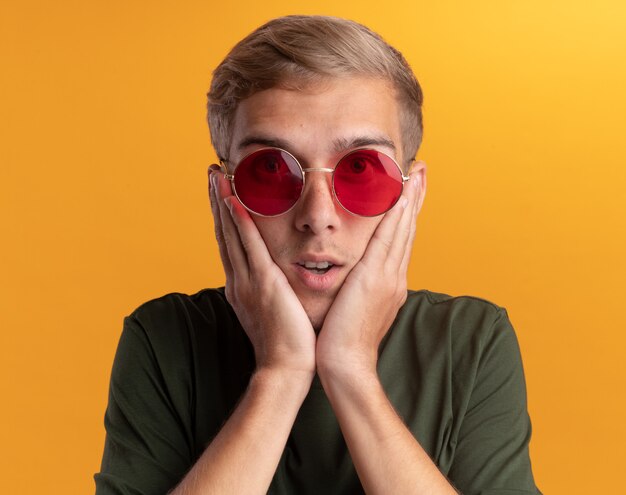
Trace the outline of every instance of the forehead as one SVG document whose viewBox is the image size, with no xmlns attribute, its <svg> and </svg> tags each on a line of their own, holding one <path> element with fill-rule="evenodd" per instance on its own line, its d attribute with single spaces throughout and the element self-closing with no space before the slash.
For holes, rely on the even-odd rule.
<svg viewBox="0 0 626 495">
<path fill-rule="evenodd" d="M 346 77 L 308 86 L 299 90 L 278 87 L 258 92 L 240 103 L 235 114 L 229 159 L 235 162 L 256 147 L 265 146 L 274 142 L 296 155 L 308 159 L 313 157 L 323 159 L 347 151 L 352 147 L 368 146 L 379 148 L 399 159 L 401 151 L 399 110 L 394 91 L 386 81 L 368 78 Z"/>
</svg>

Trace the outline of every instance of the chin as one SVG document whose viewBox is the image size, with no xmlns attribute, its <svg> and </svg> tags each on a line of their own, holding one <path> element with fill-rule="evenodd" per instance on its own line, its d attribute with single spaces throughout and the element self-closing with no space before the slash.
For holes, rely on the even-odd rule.
<svg viewBox="0 0 626 495">
<path fill-rule="evenodd" d="M 303 301 L 302 303 L 306 313 L 316 333 L 319 333 L 322 327 L 329 308 L 331 304 L 322 304 L 319 302 L 310 302 L 308 303 Z"/>
<path fill-rule="evenodd" d="M 320 317 L 322 318 L 310 318 L 311 323 L 314 330 L 316 334 L 319 334 L 322 328 L 324 321 L 324 317 Z"/>
</svg>

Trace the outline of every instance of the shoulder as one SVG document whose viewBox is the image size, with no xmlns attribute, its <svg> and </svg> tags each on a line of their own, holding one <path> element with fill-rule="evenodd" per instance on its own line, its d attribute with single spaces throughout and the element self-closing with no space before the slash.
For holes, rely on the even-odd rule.
<svg viewBox="0 0 626 495">
<path fill-rule="evenodd" d="M 180 293 L 170 293 L 143 303 L 128 316 L 125 321 L 127 325 L 138 327 L 154 336 L 163 338 L 172 337 L 183 332 L 192 332 L 199 328 L 206 329 L 231 322 L 235 318 L 232 310 L 225 297 L 223 288 L 216 289 L 205 289 L 191 295 Z"/>
<path fill-rule="evenodd" d="M 160 362 L 182 363 L 191 360 L 199 348 L 213 345 L 220 335 L 231 333 L 237 336 L 238 332 L 228 332 L 239 327 L 237 319 L 231 307 L 226 300 L 223 289 L 205 289 L 191 295 L 180 293 L 171 293 L 151 300 L 141 305 L 125 318 L 123 331 L 120 343 L 127 342 L 127 347 L 131 347 L 139 352 L 147 353 Z"/>
<path fill-rule="evenodd" d="M 435 292 L 423 289 L 418 291 L 408 290 L 406 305 L 425 304 L 432 307 L 438 307 L 452 310 L 469 309 L 473 311 L 487 312 L 492 311 L 499 311 L 504 308 L 484 298 L 468 295 L 453 296 L 448 294 Z"/>
<path fill-rule="evenodd" d="M 406 301 L 398 314 L 393 331 L 403 334 L 405 338 L 415 339 L 420 345 L 433 349 L 447 349 L 446 353 L 451 353 L 453 359 L 457 358 L 464 361 L 470 355 L 478 359 L 485 354 L 494 343 L 503 344 L 513 352 L 517 352 L 517 339 L 505 308 L 483 298 L 465 295 L 455 296 L 424 290 L 409 292 Z"/>
<path fill-rule="evenodd" d="M 422 327 L 443 326 L 449 329 L 458 328 L 471 328 L 476 329 L 489 327 L 498 320 L 508 319 L 506 309 L 492 302 L 482 298 L 468 295 L 456 296 L 424 290 L 418 291 L 409 291 L 404 305 L 399 313 L 416 324 L 420 323 Z"/>
<path fill-rule="evenodd" d="M 224 294 L 223 288 L 216 289 L 204 289 L 192 295 L 177 292 L 164 295 L 145 302 L 135 309 L 129 316 L 129 318 L 148 323 L 159 321 L 167 320 L 171 318 L 188 318 L 194 316 L 196 313 L 205 316 L 210 316 L 229 307 Z"/>
</svg>

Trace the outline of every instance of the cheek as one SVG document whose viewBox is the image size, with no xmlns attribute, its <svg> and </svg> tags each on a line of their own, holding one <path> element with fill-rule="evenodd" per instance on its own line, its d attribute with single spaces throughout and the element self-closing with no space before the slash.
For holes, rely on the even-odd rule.
<svg viewBox="0 0 626 495">
<path fill-rule="evenodd" d="M 288 226 L 285 222 L 284 216 L 274 217 L 261 217 L 254 215 L 251 216 L 261 236 L 271 255 L 274 256 L 279 250 L 281 246 L 285 246 L 287 241 L 286 236 L 289 231 Z"/>
<path fill-rule="evenodd" d="M 354 256 L 359 259 L 362 257 L 379 224 L 383 217 L 375 217 L 373 218 L 359 218 L 348 231 L 349 231 L 346 236 L 347 241 L 352 248 Z"/>
<path fill-rule="evenodd" d="M 368 242 L 374 234 L 384 215 L 369 218 L 365 217 L 357 218 L 358 221 L 355 226 L 355 230 L 357 231 L 354 235 L 361 239 L 366 239 Z"/>
</svg>

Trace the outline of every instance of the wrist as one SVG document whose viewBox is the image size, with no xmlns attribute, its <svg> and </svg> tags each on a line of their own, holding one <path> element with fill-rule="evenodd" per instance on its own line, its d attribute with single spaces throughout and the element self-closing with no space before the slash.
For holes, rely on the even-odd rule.
<svg viewBox="0 0 626 495">
<path fill-rule="evenodd" d="M 333 348 L 331 352 L 322 352 L 318 347 L 318 352 L 316 356 L 316 363 L 318 375 L 336 379 L 349 379 L 361 377 L 377 377 L 377 367 L 378 355 L 376 351 L 372 350 L 341 349 Z"/>
<path fill-rule="evenodd" d="M 280 352 L 274 352 L 270 355 L 255 352 L 256 368 L 255 372 L 267 375 L 270 379 L 286 377 L 292 377 L 296 379 L 305 379 L 308 377 L 312 378 L 315 374 L 316 370 L 315 349 L 313 344 L 310 352 L 305 352 L 301 353 L 288 349 L 281 350 Z"/>
<path fill-rule="evenodd" d="M 339 402 L 358 404 L 358 409 L 366 408 L 368 403 L 378 396 L 382 389 L 382 385 L 376 372 L 370 370 L 359 372 L 355 370 L 336 369 L 318 373 L 323 388 L 329 400 L 333 405 Z"/>
<path fill-rule="evenodd" d="M 286 369 L 263 367 L 257 367 L 250 381 L 250 388 L 255 388 L 265 390 L 270 390 L 282 394 L 286 397 L 292 395 L 303 398 L 305 397 L 309 390 L 315 374 L 315 371 Z"/>
<path fill-rule="evenodd" d="M 379 379 L 376 367 L 376 359 L 368 358 L 362 356 L 346 355 L 343 359 L 323 360 L 318 361 L 317 371 L 324 388 L 351 389 L 357 389 L 367 386 L 371 386 L 379 383 Z"/>
</svg>

